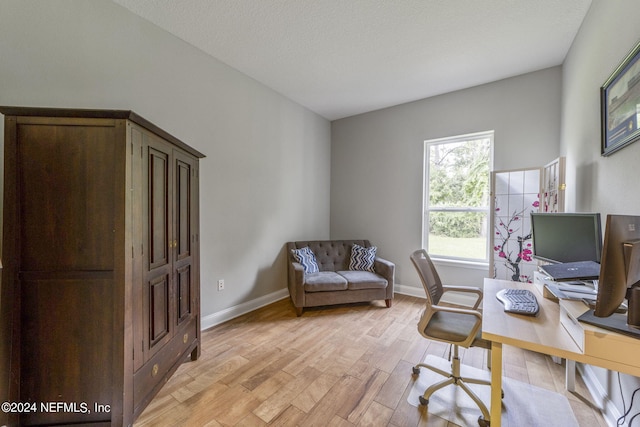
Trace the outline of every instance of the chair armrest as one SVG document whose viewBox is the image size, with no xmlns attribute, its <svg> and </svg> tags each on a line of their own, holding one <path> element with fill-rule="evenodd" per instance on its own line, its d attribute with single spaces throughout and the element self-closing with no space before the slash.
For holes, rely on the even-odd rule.
<svg viewBox="0 0 640 427">
<path fill-rule="evenodd" d="M 432 308 L 433 311 L 451 312 L 452 313 L 472 315 L 476 317 L 482 321 L 482 313 L 479 311 L 474 309 L 470 309 L 455 307 L 451 307 L 434 305 Z"/>
<path fill-rule="evenodd" d="M 473 306 L 473 309 L 477 309 L 482 301 L 483 297 L 483 292 L 481 288 L 470 286 L 444 285 L 443 285 L 443 293 L 450 291 L 467 293 L 471 293 L 477 296 L 476 300 Z"/>
</svg>

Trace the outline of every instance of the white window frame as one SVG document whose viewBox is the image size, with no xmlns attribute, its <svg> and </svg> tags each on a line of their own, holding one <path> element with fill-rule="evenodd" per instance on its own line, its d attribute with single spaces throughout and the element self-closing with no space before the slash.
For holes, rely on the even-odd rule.
<svg viewBox="0 0 640 427">
<path fill-rule="evenodd" d="M 430 154 L 430 149 L 431 145 L 454 143 L 466 142 L 470 140 L 489 139 L 489 151 L 488 186 L 487 191 L 490 196 L 490 180 L 493 167 L 494 130 L 428 140 L 424 140 L 423 174 L 423 192 L 422 215 L 422 247 L 428 251 L 428 236 L 429 212 L 485 212 L 487 216 L 486 227 L 486 236 L 485 259 L 475 258 L 456 257 L 445 255 L 433 254 L 431 258 L 441 261 L 449 261 L 457 263 L 488 265 L 490 253 L 490 211 L 491 197 L 488 198 L 488 205 L 485 207 L 471 207 L 467 208 L 459 207 L 441 207 L 429 208 L 429 183 L 430 173 L 429 168 Z"/>
</svg>

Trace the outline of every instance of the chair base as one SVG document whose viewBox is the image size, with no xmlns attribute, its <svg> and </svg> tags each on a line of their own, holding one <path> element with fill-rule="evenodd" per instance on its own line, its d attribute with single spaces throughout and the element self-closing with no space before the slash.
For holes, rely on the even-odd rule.
<svg viewBox="0 0 640 427">
<path fill-rule="evenodd" d="M 422 363 L 417 364 L 413 369 L 414 375 L 419 375 L 420 369 L 422 367 L 426 368 L 443 376 L 445 379 L 432 385 L 426 389 L 423 395 L 419 397 L 420 403 L 425 406 L 427 406 L 431 395 L 437 391 L 449 385 L 453 384 L 462 388 L 470 398 L 474 401 L 483 414 L 478 419 L 478 423 L 481 427 L 490 426 L 490 413 L 486 406 L 467 384 L 478 384 L 491 386 L 491 382 L 487 380 L 464 377 L 461 376 L 461 367 L 457 345 L 453 345 L 453 357 L 451 363 L 451 373 L 436 367 Z"/>
</svg>

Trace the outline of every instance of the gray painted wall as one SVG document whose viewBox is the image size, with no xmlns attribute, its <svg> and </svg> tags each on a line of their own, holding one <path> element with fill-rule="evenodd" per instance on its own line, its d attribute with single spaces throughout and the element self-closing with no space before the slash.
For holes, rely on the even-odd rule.
<svg viewBox="0 0 640 427">
<path fill-rule="evenodd" d="M 640 193 L 637 188 L 639 180 L 640 142 L 628 146 L 608 157 L 601 157 L 600 152 L 601 137 L 600 100 L 599 89 L 629 52 L 640 40 L 640 30 L 637 14 L 629 12 L 640 10 L 640 0 L 620 0 L 613 2 L 602 0 L 594 0 L 590 10 L 567 56 L 563 69 L 563 87 L 561 151 L 567 158 L 567 206 L 568 210 L 600 212 L 603 216 L 603 228 L 605 214 L 625 214 L 640 215 Z M 593 368 L 598 381 L 597 387 L 602 394 L 603 402 L 599 404 L 616 417 L 624 413 L 617 373 Z M 640 379 L 622 374 L 620 378 L 627 407 L 630 403 L 633 390 L 640 386 Z M 607 404 L 608 399 L 613 400 L 614 406 Z M 631 412 L 630 417 L 640 411 L 636 409 Z"/>
<path fill-rule="evenodd" d="M 628 10 L 637 10 L 640 6 L 639 0 L 628 0 L 609 2 L 595 0 L 586 18 L 565 62 L 563 73 L 563 90 L 561 151 L 567 156 L 567 200 L 569 208 L 577 210 L 594 210 L 603 214 L 612 213 L 640 214 L 640 193 L 633 188 L 638 181 L 638 163 L 640 159 L 640 144 L 633 144 L 607 157 L 600 156 L 601 137 L 600 100 L 599 89 L 629 52 L 640 40 L 640 28 L 636 19 Z"/>
<path fill-rule="evenodd" d="M 403 286 L 419 286 L 419 280 L 408 258 L 411 252 L 422 246 L 423 144 L 425 140 L 491 130 L 495 130 L 494 147 L 494 170 L 505 170 L 543 166 L 558 156 L 560 134 L 561 66 L 536 72 L 480 86 L 332 122 L 331 179 L 331 238 L 368 238 L 379 247 L 380 255 L 396 263 L 397 281 Z M 462 284 L 481 284 L 488 273 L 488 266 L 450 265 L 441 265 L 439 271 L 445 282 Z"/>
<path fill-rule="evenodd" d="M 0 0 L 0 105 L 84 108 L 130 109 L 207 155 L 201 162 L 201 215 L 202 317 L 286 288 L 284 245 L 290 239 L 329 238 L 330 142 L 330 125 L 328 121 L 198 50 L 112 2 L 100 0 L 68 0 L 42 1 Z M 217 292 L 217 279 L 225 279 L 226 290 Z"/>
</svg>

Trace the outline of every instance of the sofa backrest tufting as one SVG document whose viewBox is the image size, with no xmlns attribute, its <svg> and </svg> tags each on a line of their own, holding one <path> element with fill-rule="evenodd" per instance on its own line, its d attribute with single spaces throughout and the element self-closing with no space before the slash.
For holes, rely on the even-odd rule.
<svg viewBox="0 0 640 427">
<path fill-rule="evenodd" d="M 339 271 L 348 270 L 351 254 L 351 249 L 354 243 L 364 247 L 371 247 L 369 240 L 324 240 L 322 241 L 302 241 L 292 242 L 288 244 L 288 256 L 292 258 L 291 249 L 300 249 L 308 246 L 315 255 L 320 271 Z"/>
</svg>

